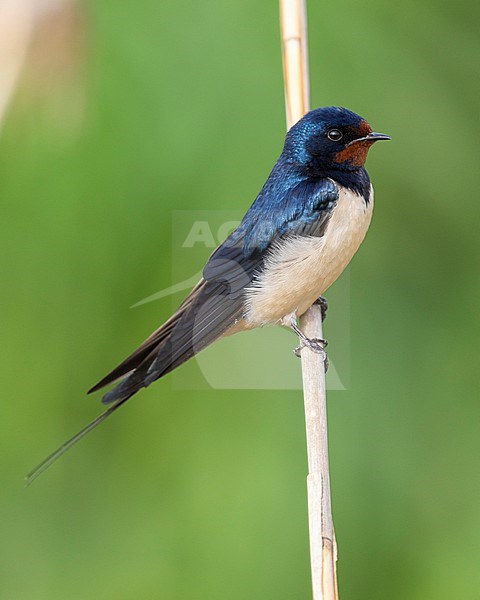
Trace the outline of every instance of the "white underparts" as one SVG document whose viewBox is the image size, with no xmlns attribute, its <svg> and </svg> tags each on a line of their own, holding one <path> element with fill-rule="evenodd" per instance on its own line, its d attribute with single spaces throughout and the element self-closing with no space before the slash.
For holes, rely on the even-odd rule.
<svg viewBox="0 0 480 600">
<path fill-rule="evenodd" d="M 371 189 L 370 201 L 367 205 L 362 197 L 347 189 L 340 187 L 338 201 L 332 212 L 323 237 L 292 236 L 276 244 L 267 257 L 264 270 L 246 291 L 245 301 L 245 324 L 248 328 L 277 322 L 294 312 L 299 317 L 338 278 L 350 261 L 364 239 L 371 220 L 373 208 L 373 189 Z"/>
</svg>

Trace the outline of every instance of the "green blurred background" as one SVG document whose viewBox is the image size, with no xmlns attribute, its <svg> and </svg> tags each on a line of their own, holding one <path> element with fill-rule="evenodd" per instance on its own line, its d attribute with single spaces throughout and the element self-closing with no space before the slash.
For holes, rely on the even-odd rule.
<svg viewBox="0 0 480 600">
<path fill-rule="evenodd" d="M 26 490 L 21 477 L 38 461 L 100 411 L 99 397 L 84 397 L 85 390 L 136 346 L 173 308 L 169 298 L 129 310 L 132 303 L 172 284 L 172 210 L 246 210 L 280 151 L 285 128 L 277 2 L 217 0 L 208 3 L 143 0 L 123 2 L 91 0 L 52 18 L 42 15 L 40 31 L 28 57 L 20 84 L 0 131 L 1 355 L 2 376 L 1 527 L 0 596 L 4 600 L 83 599 L 309 599 L 310 593 L 305 477 L 306 461 L 301 391 L 216 390 L 204 385 L 181 390 L 166 378 L 142 393 Z M 373 149 L 367 164 L 376 189 L 376 210 L 372 228 L 350 271 L 350 370 L 348 390 L 329 392 L 329 420 L 334 517 L 340 554 L 339 583 L 343 600 L 480 599 L 479 377 L 477 364 L 479 329 L 478 140 L 478 2 L 354 2 L 308 3 L 312 106 L 335 104 L 353 108 L 394 139 Z M 332 302 L 325 332 L 334 353 L 336 310 Z M 286 332 L 280 338 L 289 357 L 295 340 Z M 203 255 L 199 252 L 193 272 L 202 268 Z"/>
</svg>

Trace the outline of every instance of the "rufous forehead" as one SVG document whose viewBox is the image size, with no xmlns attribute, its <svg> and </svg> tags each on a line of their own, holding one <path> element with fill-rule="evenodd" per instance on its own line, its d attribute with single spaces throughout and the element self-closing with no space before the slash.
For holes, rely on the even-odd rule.
<svg viewBox="0 0 480 600">
<path fill-rule="evenodd" d="M 372 132 L 372 128 L 366 120 L 362 119 L 357 126 L 352 126 L 351 128 L 354 132 L 359 134 L 359 138 L 367 135 Z"/>
</svg>

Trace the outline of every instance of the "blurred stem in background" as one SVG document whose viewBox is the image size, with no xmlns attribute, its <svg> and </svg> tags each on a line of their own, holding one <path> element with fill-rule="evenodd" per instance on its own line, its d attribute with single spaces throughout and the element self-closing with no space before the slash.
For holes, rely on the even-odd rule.
<svg viewBox="0 0 480 600">
<path fill-rule="evenodd" d="M 17 0 L 4 0 L 0 5 L 0 127 L 3 122 L 8 108 L 16 90 L 17 86 L 25 61 L 32 35 L 34 10 L 32 2 Z"/>
<path fill-rule="evenodd" d="M 79 89 L 79 68 L 84 59 L 85 49 L 83 30 L 84 22 L 77 4 L 72 0 L 0 0 L 0 128 L 3 123 L 9 107 L 22 84 L 29 99 L 36 101 L 43 96 L 49 102 L 55 102 L 56 92 L 71 88 Z M 70 124 L 77 122 L 72 113 L 79 109 L 79 101 L 75 102 L 71 93 L 68 102 L 61 103 L 68 111 L 68 118 L 63 121 Z"/>
</svg>

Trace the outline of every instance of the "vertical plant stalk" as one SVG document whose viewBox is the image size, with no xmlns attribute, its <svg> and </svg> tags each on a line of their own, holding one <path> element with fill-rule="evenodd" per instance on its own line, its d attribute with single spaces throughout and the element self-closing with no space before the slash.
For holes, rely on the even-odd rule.
<svg viewBox="0 0 480 600">
<path fill-rule="evenodd" d="M 321 355 L 305 347 L 301 354 L 305 412 L 308 467 L 307 488 L 311 567 L 313 600 L 338 600 L 336 569 L 337 552 L 332 519 L 329 470 L 326 401 L 325 368 Z M 309 87 L 305 0 L 280 0 L 280 16 L 287 125 L 287 130 L 300 119 L 309 109 Z M 321 310 L 318 305 L 314 305 L 300 318 L 300 328 L 310 338 L 323 338 Z"/>
</svg>

